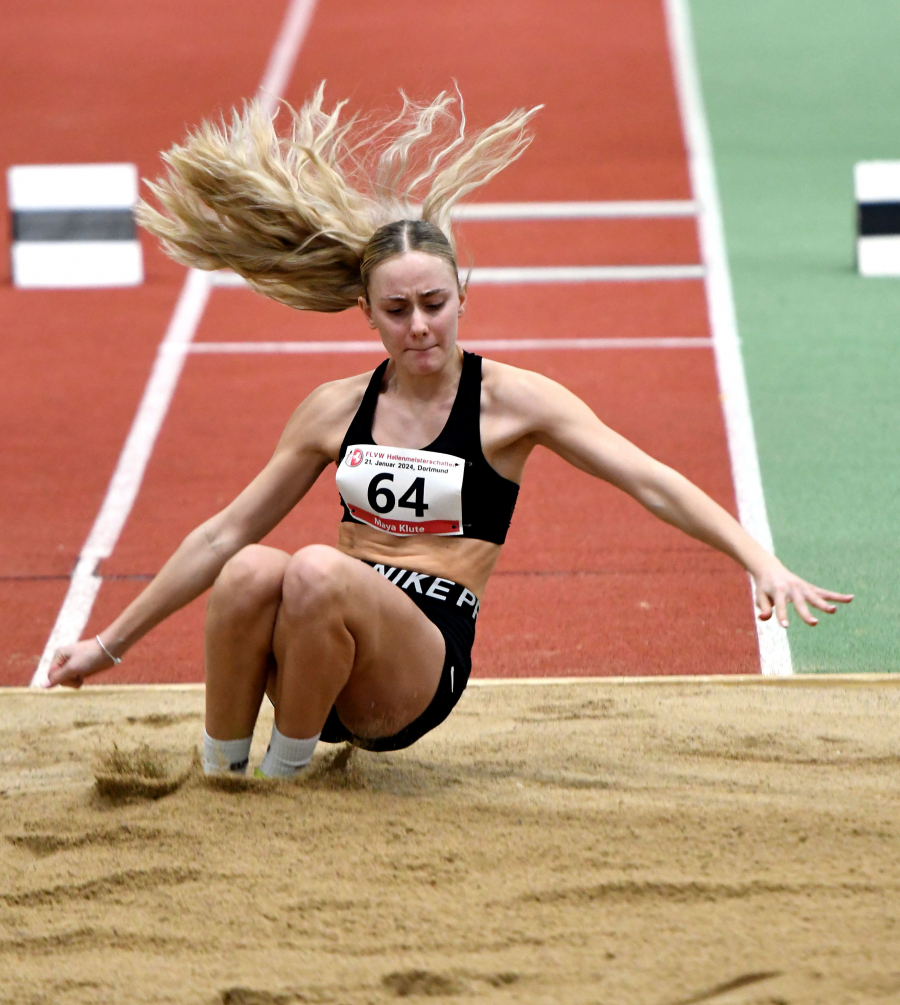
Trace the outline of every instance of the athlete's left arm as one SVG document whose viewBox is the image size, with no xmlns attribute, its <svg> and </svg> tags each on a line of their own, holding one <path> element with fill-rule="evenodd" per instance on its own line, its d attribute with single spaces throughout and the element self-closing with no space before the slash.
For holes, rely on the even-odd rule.
<svg viewBox="0 0 900 1005">
<path fill-rule="evenodd" d="M 560 385 L 540 375 L 518 371 L 523 376 L 505 383 L 515 411 L 525 410 L 531 427 L 529 439 L 550 449 L 577 468 L 609 482 L 631 495 L 655 516 L 732 557 L 753 575 L 760 620 L 768 620 L 774 612 L 780 624 L 787 626 L 787 604 L 792 601 L 800 617 L 809 625 L 818 624 L 810 606 L 831 614 L 836 610 L 835 602 L 848 603 L 853 597 L 824 589 L 807 582 L 785 568 L 779 560 L 757 543 L 727 511 L 677 471 L 658 461 L 606 426 L 583 401 Z"/>
</svg>

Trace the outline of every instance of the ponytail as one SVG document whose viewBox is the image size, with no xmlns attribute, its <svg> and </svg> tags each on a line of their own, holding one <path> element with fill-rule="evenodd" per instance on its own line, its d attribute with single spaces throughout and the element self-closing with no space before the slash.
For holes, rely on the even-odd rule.
<svg viewBox="0 0 900 1005">
<path fill-rule="evenodd" d="M 520 110 L 469 138 L 461 98 L 456 116 L 456 98 L 444 91 L 428 104 L 415 104 L 403 94 L 403 107 L 395 119 L 379 124 L 352 117 L 341 123 L 342 101 L 329 113 L 323 109 L 324 83 L 307 103 L 292 113 L 292 129 L 288 136 L 278 136 L 273 119 L 255 99 L 233 113 L 230 124 L 206 122 L 163 156 L 168 171 L 150 187 L 161 208 L 140 202 L 137 221 L 160 240 L 168 254 L 181 264 L 206 270 L 231 268 L 259 292 L 294 308 L 334 313 L 353 306 L 365 291 L 361 267 L 369 242 L 380 229 L 400 221 L 424 221 L 442 233 L 455 264 L 451 214 L 454 204 L 521 156 L 533 138 L 525 127 L 538 109 Z"/>
</svg>

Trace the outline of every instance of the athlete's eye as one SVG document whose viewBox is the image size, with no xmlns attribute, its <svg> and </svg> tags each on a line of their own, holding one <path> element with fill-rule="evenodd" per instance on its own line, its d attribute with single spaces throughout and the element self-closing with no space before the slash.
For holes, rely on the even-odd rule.
<svg viewBox="0 0 900 1005">
<path fill-rule="evenodd" d="M 427 309 L 434 311 L 438 311 L 445 305 L 446 301 L 443 301 L 439 303 L 434 303 L 427 305 Z"/>
</svg>

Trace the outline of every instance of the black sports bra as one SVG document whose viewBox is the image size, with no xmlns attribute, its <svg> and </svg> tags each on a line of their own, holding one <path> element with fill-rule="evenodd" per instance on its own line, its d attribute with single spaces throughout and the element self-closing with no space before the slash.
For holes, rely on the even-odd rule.
<svg viewBox="0 0 900 1005">
<path fill-rule="evenodd" d="M 443 430 L 433 442 L 421 449 L 385 447 L 373 443 L 372 421 L 389 359 L 374 371 L 360 405 L 343 440 L 338 461 L 336 479 L 344 512 L 342 522 L 364 523 L 400 537 L 426 533 L 479 539 L 504 544 L 520 486 L 500 475 L 483 456 L 480 432 L 482 357 L 464 351 L 461 376 L 454 404 Z"/>
</svg>

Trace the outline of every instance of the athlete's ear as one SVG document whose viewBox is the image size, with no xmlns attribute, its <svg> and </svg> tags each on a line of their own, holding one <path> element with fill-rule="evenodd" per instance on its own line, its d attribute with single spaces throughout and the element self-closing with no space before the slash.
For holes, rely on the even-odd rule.
<svg viewBox="0 0 900 1005">
<path fill-rule="evenodd" d="M 376 326 L 373 319 L 370 305 L 365 297 L 361 296 L 358 299 L 358 305 L 366 317 L 370 328 L 374 330 Z"/>
<path fill-rule="evenodd" d="M 459 300 L 458 317 L 462 317 L 465 311 L 465 306 L 467 295 L 466 289 L 462 289 L 459 294 Z"/>
</svg>

